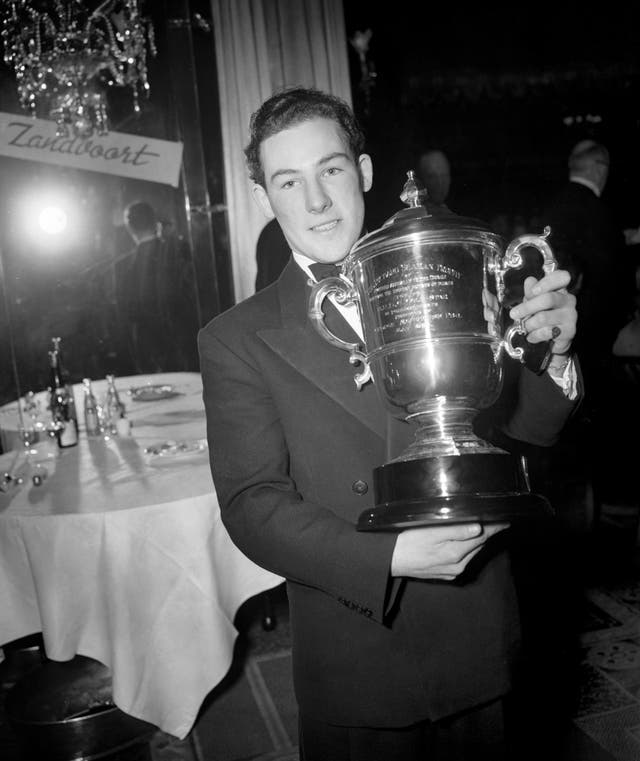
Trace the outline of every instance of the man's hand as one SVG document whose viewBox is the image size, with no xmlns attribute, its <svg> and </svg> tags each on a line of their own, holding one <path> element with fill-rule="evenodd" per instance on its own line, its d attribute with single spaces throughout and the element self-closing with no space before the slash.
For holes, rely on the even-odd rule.
<svg viewBox="0 0 640 761">
<path fill-rule="evenodd" d="M 395 577 L 403 576 L 424 579 L 451 581 L 461 574 L 471 560 L 482 548 L 489 538 L 508 527 L 508 523 L 483 525 L 479 523 L 423 527 L 406 530 L 398 535 L 391 563 L 391 575 Z"/>
<path fill-rule="evenodd" d="M 557 354 L 567 354 L 576 332 L 577 314 L 575 297 L 566 290 L 570 280 L 570 274 L 564 270 L 557 270 L 539 279 L 529 277 L 524 281 L 524 301 L 510 310 L 510 317 L 514 320 L 520 320 L 526 333 L 527 340 L 531 343 L 553 340 L 552 353 Z"/>
</svg>

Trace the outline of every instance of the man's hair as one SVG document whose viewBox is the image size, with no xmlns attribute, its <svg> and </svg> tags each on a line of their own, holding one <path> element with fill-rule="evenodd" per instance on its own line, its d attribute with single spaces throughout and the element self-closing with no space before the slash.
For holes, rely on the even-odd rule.
<svg viewBox="0 0 640 761">
<path fill-rule="evenodd" d="M 365 139 L 363 132 L 350 106 L 343 100 L 335 96 L 313 88 L 294 87 L 283 90 L 271 96 L 252 114 L 250 121 L 250 142 L 244 150 L 250 177 L 254 182 L 264 186 L 265 181 L 264 172 L 260 158 L 260 146 L 268 138 L 284 130 L 301 123 L 316 118 L 324 118 L 334 121 L 343 132 L 348 148 L 356 159 L 363 152 Z"/>
<path fill-rule="evenodd" d="M 606 147 L 597 141 L 588 139 L 583 140 L 576 144 L 569 155 L 568 166 L 571 173 L 579 174 L 585 171 L 594 163 L 601 163 L 609 165 L 609 153 Z"/>
<path fill-rule="evenodd" d="M 127 206 L 124 215 L 125 222 L 128 228 L 137 233 L 155 231 L 158 221 L 156 214 L 152 206 L 147 201 L 136 201 Z"/>
</svg>

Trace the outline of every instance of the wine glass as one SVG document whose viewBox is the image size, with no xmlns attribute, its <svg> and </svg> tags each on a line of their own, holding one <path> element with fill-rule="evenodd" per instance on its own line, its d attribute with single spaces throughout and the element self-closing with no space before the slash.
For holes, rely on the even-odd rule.
<svg viewBox="0 0 640 761">
<path fill-rule="evenodd" d="M 44 433 L 46 427 L 41 418 L 42 411 L 40 398 L 32 391 L 28 391 L 25 396 L 23 401 L 22 410 L 28 417 L 24 414 L 20 413 L 19 425 L 18 432 L 23 448 L 28 460 L 30 455 L 36 455 L 39 451 L 33 447 L 40 442 L 42 433 Z"/>
<path fill-rule="evenodd" d="M 29 391 L 25 396 L 23 410 L 28 414 L 32 421 L 32 425 L 38 433 L 44 431 L 45 427 L 46 427 L 41 418 L 42 414 L 42 404 L 41 400 L 33 391 Z"/>
<path fill-rule="evenodd" d="M 38 433 L 34 425 L 25 423 L 19 427 L 19 434 L 23 447 L 25 453 L 28 457 L 33 454 L 37 454 L 37 450 L 33 448 L 39 439 Z"/>
<path fill-rule="evenodd" d="M 25 454 L 25 460 L 34 486 L 40 486 L 48 475 L 48 470 L 42 462 L 43 456 L 45 460 L 50 456 L 47 451 L 41 453 L 35 445 L 40 441 L 40 436 L 36 426 L 27 422 L 19 427 L 19 433 Z"/>
</svg>

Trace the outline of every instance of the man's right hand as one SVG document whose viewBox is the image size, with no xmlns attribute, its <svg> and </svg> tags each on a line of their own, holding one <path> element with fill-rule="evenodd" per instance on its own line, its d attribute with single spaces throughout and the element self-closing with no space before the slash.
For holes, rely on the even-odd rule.
<svg viewBox="0 0 640 761">
<path fill-rule="evenodd" d="M 491 524 L 470 523 L 468 524 L 423 527 L 406 530 L 398 535 L 391 563 L 391 575 L 395 577 L 408 577 L 449 581 L 453 580 L 463 572 L 470 561 L 482 548 L 488 539 L 508 527 L 509 523 Z"/>
</svg>

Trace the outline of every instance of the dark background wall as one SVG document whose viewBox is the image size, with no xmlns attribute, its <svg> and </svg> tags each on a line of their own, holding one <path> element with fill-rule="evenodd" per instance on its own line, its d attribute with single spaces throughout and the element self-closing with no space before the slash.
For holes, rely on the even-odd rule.
<svg viewBox="0 0 640 761">
<path fill-rule="evenodd" d="M 427 147 L 443 148 L 451 160 L 453 178 L 450 201 L 453 210 L 490 220 L 497 214 L 535 218 L 551 189 L 566 178 L 566 156 L 574 143 L 586 136 L 602 139 L 611 150 L 612 168 L 606 192 L 624 224 L 640 224 L 640 203 L 634 188 L 640 162 L 638 143 L 640 116 L 637 28 L 632 4 L 615 2 L 588 7 L 586 3 L 520 3 L 500 8 L 485 4 L 445 3 L 390 7 L 356 0 L 344 0 L 348 37 L 357 30 L 372 29 L 369 55 L 377 74 L 367 100 L 361 81 L 358 58 L 350 45 L 354 101 L 367 131 L 376 174 L 370 204 L 375 222 L 396 211 L 405 171 L 415 165 L 418 154 Z"/>
</svg>

